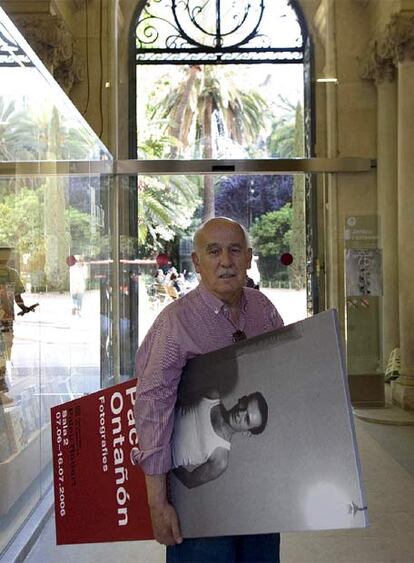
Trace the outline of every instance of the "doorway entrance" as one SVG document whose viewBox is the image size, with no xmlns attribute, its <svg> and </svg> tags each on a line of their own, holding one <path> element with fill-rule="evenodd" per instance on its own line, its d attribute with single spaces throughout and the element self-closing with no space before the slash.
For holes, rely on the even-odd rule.
<svg viewBox="0 0 414 563">
<path fill-rule="evenodd" d="M 234 168 L 222 159 L 252 160 L 252 172 L 259 160 L 304 157 L 312 146 L 309 124 L 311 101 L 303 76 L 309 76 L 310 45 L 303 17 L 295 2 L 246 2 L 234 8 L 215 2 L 160 5 L 150 1 L 137 13 L 134 37 L 133 87 L 136 92 L 130 122 L 137 122 L 136 132 L 131 135 L 131 155 L 147 161 L 175 161 L 177 175 L 171 176 L 161 167 L 157 176 L 138 176 L 136 188 L 137 229 L 131 235 L 137 237 L 139 258 L 153 264 L 153 269 L 146 265 L 145 292 L 140 292 L 140 341 L 152 317 L 143 306 L 145 299 L 154 300 L 157 306 L 174 298 L 162 289 L 155 292 L 153 279 L 158 271 L 192 277 L 192 268 L 188 255 L 192 234 L 202 221 L 214 216 L 224 215 L 240 221 L 248 231 L 256 247 L 254 280 L 263 291 L 290 291 L 298 302 L 288 310 L 297 312 L 292 321 L 305 316 L 314 310 L 315 284 L 307 282 L 307 264 L 313 264 L 312 185 L 305 175 L 264 175 L 260 168 L 246 176 L 234 174 Z M 191 174 L 181 167 L 185 160 L 197 167 L 197 161 L 217 159 L 212 169 L 214 174 Z M 160 267 L 160 255 L 167 264 Z"/>
<path fill-rule="evenodd" d="M 141 341 L 157 315 L 165 306 L 184 295 L 198 284 L 191 259 L 193 233 L 202 221 L 204 210 L 199 188 L 208 177 L 215 189 L 215 215 L 228 217 L 242 223 L 249 233 L 254 251 L 253 265 L 248 274 L 248 282 L 266 294 L 279 310 L 286 324 L 307 317 L 306 298 L 304 204 L 304 175 L 289 175 L 261 174 L 257 172 L 247 175 L 227 175 L 219 174 L 159 176 L 138 176 L 139 191 L 138 198 L 139 211 L 138 221 L 145 224 L 145 214 L 150 215 L 150 207 L 155 207 L 154 196 L 151 186 L 159 184 L 158 188 L 164 200 L 162 209 L 168 214 L 168 186 L 179 186 L 186 191 L 181 206 L 176 198 L 176 207 L 180 205 L 180 210 L 172 221 L 165 224 L 164 239 L 162 248 L 150 247 L 147 238 L 138 236 L 142 262 L 139 280 L 139 341 Z"/>
</svg>

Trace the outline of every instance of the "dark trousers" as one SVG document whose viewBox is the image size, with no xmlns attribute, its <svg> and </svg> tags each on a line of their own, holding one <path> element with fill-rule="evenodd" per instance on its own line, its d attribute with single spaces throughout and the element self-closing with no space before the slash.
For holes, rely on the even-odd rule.
<svg viewBox="0 0 414 563">
<path fill-rule="evenodd" d="M 279 534 L 262 534 L 258 535 L 238 536 L 228 536 L 208 538 L 185 539 L 183 543 L 167 547 L 166 563 L 279 563 L 280 559 L 280 538 Z"/>
</svg>

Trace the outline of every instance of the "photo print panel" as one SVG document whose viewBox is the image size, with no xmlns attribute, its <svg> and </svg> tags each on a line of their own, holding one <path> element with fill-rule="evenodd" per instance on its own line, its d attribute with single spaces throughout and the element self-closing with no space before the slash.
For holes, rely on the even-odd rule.
<svg viewBox="0 0 414 563">
<path fill-rule="evenodd" d="M 191 425 L 198 434 L 196 438 L 187 435 L 189 452 L 176 453 L 176 469 L 170 476 L 172 500 L 178 512 L 184 537 L 199 537 L 293 531 L 363 528 L 369 524 L 363 488 L 336 310 L 330 310 L 283 328 L 199 357 L 189 362 L 183 376 L 179 391 L 179 410 L 193 418 Z M 191 452 L 191 442 L 201 442 L 205 459 L 224 461 L 217 471 L 208 462 L 188 463 L 196 460 Z M 267 420 L 260 433 L 254 434 L 245 429 L 263 415 Z M 258 400 L 248 400 L 253 395 L 257 399 L 259 394 L 266 400 L 267 414 L 258 405 Z M 198 471 L 185 482 L 182 467 L 189 472 Z M 188 462 L 180 467 L 180 455 Z M 228 426 L 233 428 L 229 437 Z"/>
</svg>

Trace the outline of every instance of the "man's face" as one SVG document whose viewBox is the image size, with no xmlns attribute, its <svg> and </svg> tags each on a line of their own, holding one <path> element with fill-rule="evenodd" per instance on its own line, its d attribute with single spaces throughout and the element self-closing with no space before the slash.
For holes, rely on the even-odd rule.
<svg viewBox="0 0 414 563">
<path fill-rule="evenodd" d="M 229 423 L 233 430 L 237 432 L 250 431 L 261 426 L 262 422 L 262 415 L 260 411 L 258 401 L 256 397 L 249 395 L 250 396 L 245 396 L 239 399 L 237 404 L 229 410 Z"/>
<path fill-rule="evenodd" d="M 192 257 L 196 272 L 200 274 L 202 280 L 209 291 L 224 302 L 230 303 L 240 295 L 241 290 L 245 284 L 246 276 L 246 270 L 251 266 L 252 251 L 247 246 L 244 232 L 238 224 L 221 219 L 214 219 L 207 223 L 199 235 L 197 248 L 193 253 Z"/>
</svg>

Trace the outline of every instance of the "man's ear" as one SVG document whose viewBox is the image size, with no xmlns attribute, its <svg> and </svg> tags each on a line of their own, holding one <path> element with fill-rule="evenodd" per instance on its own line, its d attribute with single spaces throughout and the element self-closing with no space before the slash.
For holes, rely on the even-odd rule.
<svg viewBox="0 0 414 563">
<path fill-rule="evenodd" d="M 193 251 L 191 256 L 192 258 L 192 260 L 196 273 L 200 273 L 199 268 L 199 259 L 195 251 Z"/>
</svg>

